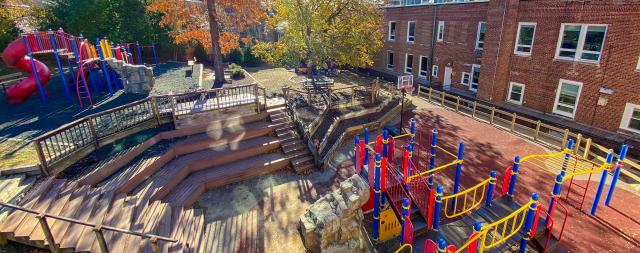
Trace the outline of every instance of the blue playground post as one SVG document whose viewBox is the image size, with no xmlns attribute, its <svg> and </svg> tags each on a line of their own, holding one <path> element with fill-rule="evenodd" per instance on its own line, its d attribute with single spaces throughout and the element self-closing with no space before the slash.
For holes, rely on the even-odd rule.
<svg viewBox="0 0 640 253">
<path fill-rule="evenodd" d="M 154 62 L 155 66 L 158 66 L 158 60 L 156 52 L 155 44 L 152 43 L 151 46 L 154 59 Z"/>
<path fill-rule="evenodd" d="M 136 41 L 136 48 L 138 56 L 139 64 L 142 65 L 143 65 L 143 62 L 141 49 L 140 45 L 138 41 Z"/>
<path fill-rule="evenodd" d="M 618 158 L 615 170 L 612 179 L 611 184 L 609 190 L 605 199 L 605 205 L 610 207 L 610 203 L 612 199 L 615 188 L 617 183 L 621 168 L 624 164 L 624 160 L 625 160 L 628 148 L 629 147 L 625 144 L 624 144 L 621 149 Z"/>
<path fill-rule="evenodd" d="M 495 187 L 497 179 L 497 175 L 496 171 L 491 171 L 490 174 L 490 179 L 486 194 L 485 203 L 486 206 L 491 206 L 493 197 L 493 194 Z"/>
<path fill-rule="evenodd" d="M 416 123 L 415 118 L 414 117 L 410 121 L 410 144 L 413 146 L 415 142 Z"/>
<path fill-rule="evenodd" d="M 79 53 L 76 41 L 74 36 L 72 35 L 70 35 L 71 48 L 72 48 L 74 54 L 74 58 L 78 68 L 78 71 L 80 71 L 81 62 L 79 57 Z M 77 80 L 80 81 L 82 80 Z M 83 74 L 82 72 L 81 74 Z M 86 86 L 86 83 L 85 84 Z"/>
<path fill-rule="evenodd" d="M 443 191 L 443 187 L 439 184 L 436 188 L 435 202 L 434 207 L 434 213 L 433 228 L 434 230 L 438 230 L 439 226 L 439 220 L 441 209 Z"/>
<path fill-rule="evenodd" d="M 33 73 L 38 87 L 41 98 L 43 104 L 46 103 L 46 95 L 40 79 L 31 50 L 27 37 L 27 35 L 23 33 L 22 35 L 23 41 L 26 47 L 28 57 L 29 57 L 32 68 Z"/>
<path fill-rule="evenodd" d="M 564 158 L 562 166 L 562 171 L 563 175 L 567 173 L 566 172 L 568 168 L 569 158 L 570 160 L 571 155 L 570 153 L 566 153 L 564 156 Z M 566 151 L 567 150 L 571 150 L 573 149 L 574 141 L 573 139 L 569 139 L 567 143 Z"/>
<path fill-rule="evenodd" d="M 134 63 L 130 48 L 129 44 L 128 43 L 124 44 L 126 45 L 126 49 L 127 57 L 132 57 L 128 59 L 128 64 L 132 64 L 133 65 Z"/>
<path fill-rule="evenodd" d="M 409 180 L 410 175 L 411 177 L 411 160 L 413 152 L 413 146 L 411 145 L 407 145 L 406 150 L 407 155 L 406 159 L 408 160 L 404 161 L 405 158 L 403 153 L 403 165 L 404 167 L 405 161 L 406 163 L 406 172 L 403 167 L 403 186 L 406 192 L 409 193 L 410 191 L 409 184 L 408 186 Z"/>
<path fill-rule="evenodd" d="M 435 167 L 436 152 L 437 142 L 437 133 L 438 133 L 437 129 L 433 129 L 432 132 L 429 162 L 429 170 L 433 170 Z M 428 185 L 430 189 L 433 189 L 433 173 L 430 173 L 428 180 Z"/>
<path fill-rule="evenodd" d="M 480 232 L 481 228 L 482 230 L 482 226 L 481 222 L 477 221 L 474 224 L 473 228 L 473 232 Z"/>
<path fill-rule="evenodd" d="M 382 156 L 388 158 L 388 139 L 389 137 L 388 130 L 385 129 L 383 132 L 382 149 Z"/>
<path fill-rule="evenodd" d="M 531 230 L 536 213 L 537 209 L 538 202 L 538 198 L 539 198 L 537 193 L 533 193 L 531 197 L 532 202 L 529 207 L 526 214 L 525 223 L 523 229 L 523 231 L 525 234 L 521 240 L 519 251 L 519 253 L 525 253 L 527 244 L 530 239 L 531 234 L 532 232 Z"/>
<path fill-rule="evenodd" d="M 354 141 L 354 166 L 357 173 L 358 165 L 358 157 L 357 153 L 358 147 L 360 140 L 359 136 L 355 136 Z"/>
<path fill-rule="evenodd" d="M 555 182 L 549 204 L 548 212 L 548 216 L 545 221 L 545 227 L 549 225 L 549 223 L 552 219 L 551 218 L 554 212 L 556 203 L 556 198 L 560 197 L 561 189 L 564 175 L 561 171 L 557 176 L 555 180 Z"/>
<path fill-rule="evenodd" d="M 59 56 L 57 47 L 53 31 L 49 28 L 48 32 L 53 51 L 60 74 L 65 92 L 66 95 L 69 101 L 72 101 L 72 97 L 68 87 L 67 82 L 60 58 Z"/>
<path fill-rule="evenodd" d="M 606 169 L 602 171 L 602 175 L 594 198 L 590 212 L 591 216 L 596 214 L 596 210 L 600 200 L 606 181 L 608 173 L 608 169 L 607 171 Z M 606 164 L 612 164 L 613 160 L 613 151 L 611 150 L 607 156 L 606 159 Z"/>
<path fill-rule="evenodd" d="M 379 240 L 380 210 L 380 206 L 381 192 L 380 188 L 381 168 L 380 169 L 381 163 L 381 159 L 380 154 L 376 154 L 375 157 L 374 185 L 374 208 L 373 219 L 374 217 L 373 226 L 373 236 L 374 240 Z"/>
<path fill-rule="evenodd" d="M 39 32 L 36 30 L 34 30 L 32 31 L 36 40 L 37 46 L 38 46 L 38 50 L 42 50 L 42 48 L 43 48 L 41 39 L 39 35 Z"/>
<path fill-rule="evenodd" d="M 100 39 L 96 38 L 96 45 L 97 49 L 96 50 L 98 55 L 100 59 L 100 63 L 104 78 L 107 84 L 108 90 L 109 88 L 110 95 L 114 94 L 113 88 L 111 84 L 111 80 L 110 75 L 106 66 L 106 63 L 104 59 L 104 56 L 101 49 L 100 43 Z"/>
<path fill-rule="evenodd" d="M 460 179 L 461 175 L 463 158 L 464 154 L 464 142 L 461 141 L 459 144 L 457 159 L 460 162 L 456 164 L 456 170 L 453 189 L 453 194 L 455 194 L 459 192 Z M 455 203 L 456 199 L 454 198 L 450 207 L 451 209 L 455 208 Z"/>
<path fill-rule="evenodd" d="M 364 160 L 363 165 L 365 169 L 366 167 L 369 174 L 368 168 L 369 160 L 369 132 L 368 128 L 365 128 L 364 133 L 365 149 L 364 156 Z"/>
<path fill-rule="evenodd" d="M 446 245 L 447 247 L 445 239 L 441 238 L 440 240 L 439 238 L 438 245 L 438 253 L 445 253 L 446 251 Z"/>
<path fill-rule="evenodd" d="M 410 206 L 409 199 L 407 198 L 403 198 L 403 203 L 402 208 L 403 208 L 402 212 L 401 221 L 401 232 L 400 239 L 401 245 L 405 243 L 404 240 L 405 230 L 407 229 L 406 220 L 409 219 L 409 204 Z"/>
<path fill-rule="evenodd" d="M 513 197 L 515 187 L 519 171 L 520 163 L 520 156 L 516 156 L 514 160 L 514 163 L 512 167 L 511 178 L 509 184 L 508 195 L 512 197 Z"/>
</svg>

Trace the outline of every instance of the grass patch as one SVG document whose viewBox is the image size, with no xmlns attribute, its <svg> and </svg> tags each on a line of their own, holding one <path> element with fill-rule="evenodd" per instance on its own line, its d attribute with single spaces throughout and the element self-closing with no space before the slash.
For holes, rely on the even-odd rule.
<svg viewBox="0 0 640 253">
<path fill-rule="evenodd" d="M 39 160 L 35 148 L 29 143 L 25 145 L 25 144 L 15 141 L 4 140 L 6 141 L 0 143 L 0 170 L 18 167 L 28 166 L 38 164 Z"/>
</svg>

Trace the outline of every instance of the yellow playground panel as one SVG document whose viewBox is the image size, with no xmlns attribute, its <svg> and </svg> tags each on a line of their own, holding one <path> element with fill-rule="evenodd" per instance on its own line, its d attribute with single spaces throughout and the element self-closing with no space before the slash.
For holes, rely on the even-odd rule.
<svg viewBox="0 0 640 253">
<path fill-rule="evenodd" d="M 397 218 L 395 214 L 391 208 L 385 210 L 380 213 L 380 240 L 383 241 L 393 238 L 400 235 L 401 231 L 401 224 Z"/>
<path fill-rule="evenodd" d="M 469 213 L 478 208 L 486 201 L 485 196 L 486 195 L 488 186 L 491 184 L 495 185 L 497 179 L 493 178 L 489 178 L 476 185 L 461 192 L 454 194 L 442 197 L 442 202 L 444 206 L 443 211 L 445 217 L 450 219 L 458 217 L 465 214 Z M 453 208 L 449 207 L 453 205 Z"/>
</svg>

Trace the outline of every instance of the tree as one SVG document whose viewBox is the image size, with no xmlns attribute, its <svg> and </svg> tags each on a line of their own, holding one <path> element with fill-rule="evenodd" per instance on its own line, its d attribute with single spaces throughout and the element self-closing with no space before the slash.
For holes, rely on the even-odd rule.
<svg viewBox="0 0 640 253">
<path fill-rule="evenodd" d="M 376 0 L 276 0 L 274 14 L 269 21 L 270 26 L 284 33 L 278 42 L 259 42 L 253 51 L 262 59 L 272 64 L 299 65 L 302 60 L 310 68 L 327 67 L 333 64 L 345 66 L 364 67 L 372 64 L 374 54 L 383 46 L 382 14 Z"/>
<path fill-rule="evenodd" d="M 161 26 L 166 27 L 170 30 L 169 35 L 179 44 L 193 45 L 193 43 L 198 43 L 211 53 L 215 71 L 215 77 L 214 86 L 219 87 L 225 82 L 222 62 L 222 55 L 238 47 L 241 41 L 248 42 L 249 38 L 241 38 L 241 34 L 252 24 L 263 21 L 266 17 L 263 2 L 256 0 L 205 0 L 206 4 L 193 0 L 189 1 L 181 0 L 156 0 L 148 6 L 149 10 L 163 14 L 160 22 Z"/>
</svg>

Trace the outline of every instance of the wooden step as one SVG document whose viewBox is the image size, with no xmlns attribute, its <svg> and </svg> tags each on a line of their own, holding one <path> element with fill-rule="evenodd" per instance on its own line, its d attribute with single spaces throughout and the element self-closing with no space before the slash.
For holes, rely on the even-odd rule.
<svg viewBox="0 0 640 253">
<path fill-rule="evenodd" d="M 119 219 L 124 206 L 125 201 L 127 198 L 126 194 L 118 194 L 115 198 L 102 224 L 109 226 L 113 226 L 117 225 Z M 104 230 L 103 235 L 108 245 L 112 240 L 112 236 L 114 236 L 114 232 Z M 94 241 L 91 252 L 100 252 L 100 247 L 97 242 Z"/>
<path fill-rule="evenodd" d="M 175 218 L 173 225 L 174 229 L 172 233 L 172 238 L 178 241 L 178 243 L 173 243 L 169 248 L 168 252 L 184 252 L 187 248 L 185 235 L 185 231 L 190 227 L 191 221 L 193 218 L 194 209 L 189 208 L 185 210 L 181 207 L 179 207 L 173 210 L 179 213 Z"/>
<path fill-rule="evenodd" d="M 137 198 L 133 196 L 125 198 L 122 209 L 112 211 L 118 212 L 117 218 L 113 221 L 111 226 L 123 229 L 129 229 L 132 223 L 132 219 L 135 208 L 135 204 L 137 200 Z M 124 248 L 126 245 L 126 240 L 128 235 L 120 232 L 107 232 L 113 234 L 106 240 L 108 245 L 111 247 L 110 252 L 125 252 Z"/>
<path fill-rule="evenodd" d="M 160 236 L 171 237 L 171 229 L 172 213 L 173 209 L 167 204 L 163 204 L 164 210 L 160 218 L 156 228 L 153 232 Z M 147 253 L 152 253 L 151 245 L 149 240 L 145 240 L 142 252 Z M 167 252 L 168 250 L 169 243 L 163 241 L 159 241 L 159 246 L 162 252 Z"/>
<path fill-rule="evenodd" d="M 106 221 L 106 217 L 110 208 L 113 197 L 113 191 L 108 191 L 110 192 L 105 192 L 97 202 L 89 218 L 89 222 L 96 224 L 102 224 Z M 75 248 L 76 252 L 86 252 L 91 250 L 92 246 L 96 240 L 95 234 L 91 227 L 83 226 L 81 234 Z"/>
<path fill-rule="evenodd" d="M 210 112 L 189 115 L 182 115 L 177 117 L 176 125 L 176 129 L 195 130 L 201 129 L 206 130 L 214 127 L 230 125 L 238 122 L 246 124 L 259 121 L 263 121 L 267 119 L 268 113 L 265 112 L 257 114 L 252 111 L 242 111 L 231 115 L 218 111 Z"/>
<path fill-rule="evenodd" d="M 87 210 L 83 210 L 84 205 L 92 200 L 87 199 L 90 192 L 90 187 L 85 185 L 77 188 L 70 198 L 60 214 L 60 216 L 64 217 L 73 218 L 77 218 L 79 212 L 84 212 Z M 62 241 L 67 238 L 66 233 L 72 223 L 60 220 L 55 220 L 52 222 L 48 222 L 51 229 L 51 232 L 54 237 L 55 242 L 60 246 Z M 73 241 L 72 246 L 75 245 L 76 241 Z M 86 207 L 90 211 L 91 207 Z"/>
<path fill-rule="evenodd" d="M 66 181 L 62 179 L 57 179 L 57 181 L 39 202 L 31 208 L 39 212 L 45 212 L 49 206 L 53 203 L 58 195 L 64 188 Z M 22 220 L 19 224 L 15 231 L 12 232 L 15 237 L 27 237 L 33 232 L 34 228 L 38 226 L 38 222 L 35 215 L 31 214 L 27 214 Z"/>
<path fill-rule="evenodd" d="M 202 193 L 207 190 L 233 183 L 268 174 L 283 169 L 289 165 L 289 160 L 280 153 L 273 153 L 256 156 L 253 158 L 232 163 L 227 165 L 204 170 L 193 173 L 172 190 L 166 197 L 160 196 L 165 201 L 170 203 L 175 206 L 190 206 L 197 201 Z"/>
<path fill-rule="evenodd" d="M 37 183 L 32 190 L 28 191 L 23 199 L 20 204 L 26 208 L 32 208 L 37 202 L 38 204 L 39 199 L 44 198 L 46 192 L 49 191 L 50 187 L 58 181 L 53 177 L 48 177 L 42 181 Z M 0 226 L 0 233 L 12 233 L 17 227 L 27 213 L 19 211 L 12 210 L 11 212 Z"/>
<path fill-rule="evenodd" d="M 151 197 L 151 201 L 160 200 L 170 192 L 173 188 L 179 184 L 188 176 L 193 173 L 203 170 L 215 167 L 223 167 L 227 164 L 239 161 L 243 159 L 249 159 L 258 155 L 268 153 L 277 150 L 280 146 L 280 141 L 274 137 L 260 137 L 240 142 L 232 148 L 230 148 L 220 151 L 210 150 L 203 159 L 192 161 L 181 167 L 171 167 L 172 170 L 167 172 L 171 177 L 166 180 L 158 191 Z M 211 159 L 211 157 L 217 157 L 217 159 Z"/>
<path fill-rule="evenodd" d="M 68 187 L 60 193 L 59 192 L 58 197 L 46 212 L 55 215 L 61 215 L 73 193 L 77 184 L 73 184 L 72 187 Z M 38 242 L 44 245 L 45 241 L 45 237 L 42 229 L 34 229 L 29 236 L 29 240 Z M 49 227 L 57 221 L 51 218 L 47 219 Z M 55 236 L 54 239 L 58 239 Z"/>
<path fill-rule="evenodd" d="M 82 205 L 76 214 L 74 218 L 78 220 L 85 221 L 89 221 L 94 208 L 100 198 L 100 189 L 92 189 L 83 202 Z M 71 224 L 63 238 L 56 240 L 60 244 L 60 248 L 65 249 L 74 249 L 80 240 L 83 231 L 86 226 L 78 224 Z"/>
</svg>

